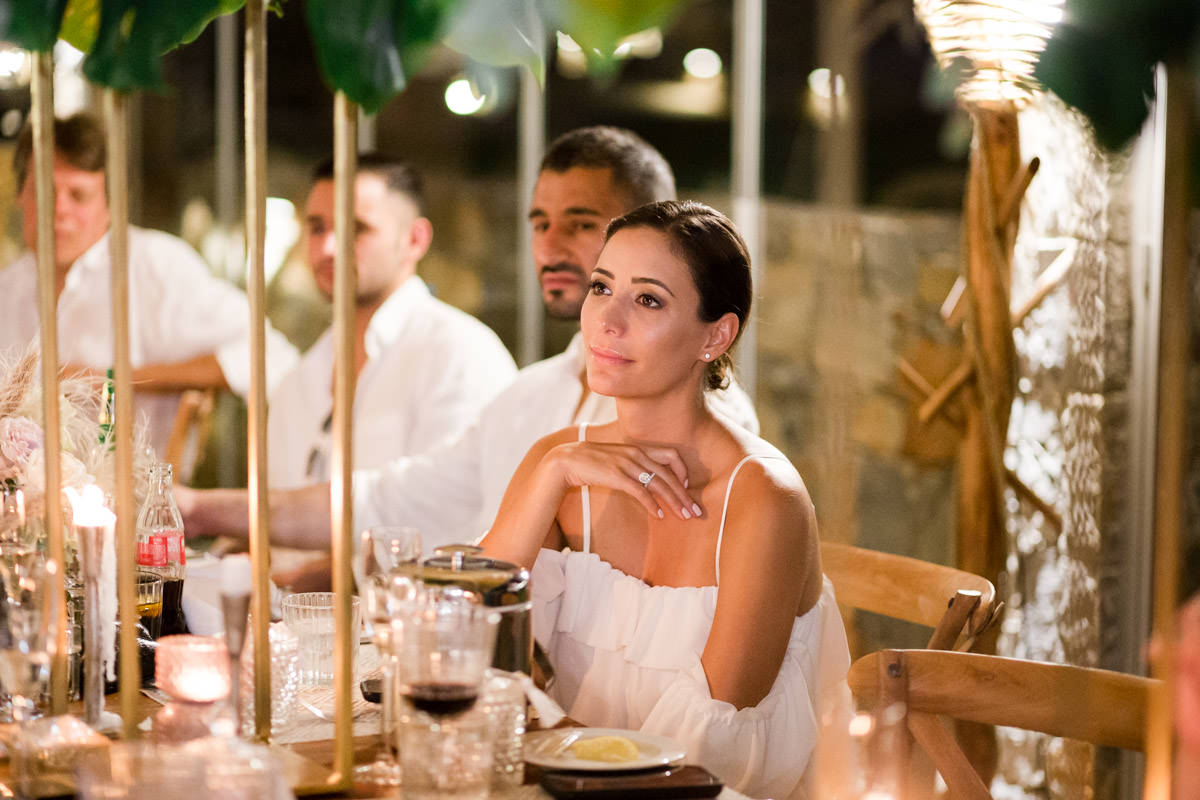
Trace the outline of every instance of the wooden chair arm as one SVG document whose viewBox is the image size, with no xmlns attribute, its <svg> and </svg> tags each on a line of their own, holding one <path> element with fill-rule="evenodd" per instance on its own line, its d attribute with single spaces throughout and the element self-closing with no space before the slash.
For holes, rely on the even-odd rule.
<svg viewBox="0 0 1200 800">
<path fill-rule="evenodd" d="M 1143 750 L 1146 709 L 1155 680 L 1111 671 L 970 653 L 924 650 L 878 651 L 859 659 L 851 667 L 847 678 L 853 694 L 873 706 L 879 697 L 879 671 L 897 663 L 907 679 L 908 711 L 932 713 L 985 724 L 1008 726 L 1132 750 Z"/>
</svg>

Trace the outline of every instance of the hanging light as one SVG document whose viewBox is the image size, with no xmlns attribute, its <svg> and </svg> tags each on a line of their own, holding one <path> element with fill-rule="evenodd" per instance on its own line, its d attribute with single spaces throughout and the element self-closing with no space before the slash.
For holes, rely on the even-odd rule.
<svg viewBox="0 0 1200 800">
<path fill-rule="evenodd" d="M 961 102 L 974 104 L 1003 103 L 1024 104 L 1038 88 L 1033 75 L 1034 68 L 1056 24 L 1062 19 L 1064 0 L 913 0 L 916 15 L 926 29 L 934 53 L 943 69 L 962 59 L 967 63 L 967 73 L 957 90 Z"/>
</svg>

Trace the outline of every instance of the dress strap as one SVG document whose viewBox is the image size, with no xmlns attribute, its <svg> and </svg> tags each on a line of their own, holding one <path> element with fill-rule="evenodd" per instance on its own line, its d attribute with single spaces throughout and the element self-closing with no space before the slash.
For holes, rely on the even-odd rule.
<svg viewBox="0 0 1200 800">
<path fill-rule="evenodd" d="M 743 457 L 735 466 L 728 481 L 725 495 L 717 541 L 715 563 L 715 574 L 716 584 L 719 585 L 720 567 L 720 557 L 729 500 L 734 481 L 743 465 L 755 458 L 780 458 L 779 456 L 761 455 L 752 454 Z"/>
<path fill-rule="evenodd" d="M 590 515 L 590 494 L 588 485 L 581 486 L 581 498 L 583 533 L 583 553 L 590 553 L 591 522 Z M 588 422 L 579 422 L 578 433 L 578 441 L 582 442 L 586 440 L 586 430 Z"/>
</svg>

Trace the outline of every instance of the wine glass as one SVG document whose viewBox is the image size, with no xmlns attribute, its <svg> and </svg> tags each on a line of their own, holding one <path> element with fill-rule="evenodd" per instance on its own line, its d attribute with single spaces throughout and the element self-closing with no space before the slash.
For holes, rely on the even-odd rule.
<svg viewBox="0 0 1200 800">
<path fill-rule="evenodd" d="M 415 564 L 421 557 L 421 536 L 415 528 L 385 526 L 366 529 L 360 535 L 355 564 L 366 625 L 381 659 L 382 685 L 381 736 L 383 743 L 373 762 L 355 767 L 355 780 L 379 787 L 399 786 L 400 782 L 400 766 L 395 755 L 394 710 L 395 684 L 394 658 L 392 654 L 390 620 L 396 603 L 408 600 L 414 584 L 403 572 L 405 566 Z"/>
<path fill-rule="evenodd" d="M 411 788 L 414 796 L 449 792 L 466 797 L 486 789 L 491 770 L 491 727 L 485 715 L 467 713 L 474 707 L 493 656 L 500 614 L 478 603 L 478 597 L 456 586 L 425 586 L 418 592 L 415 601 L 400 609 L 393 622 L 393 648 L 397 662 L 397 687 L 409 711 L 403 723 L 403 765 L 406 793 Z"/>
<path fill-rule="evenodd" d="M 5 551 L 0 559 L 0 579 L 3 583 L 3 591 L 0 595 L 0 683 L 11 698 L 12 719 L 19 727 L 11 754 L 12 772 L 17 785 L 23 788 L 28 779 L 32 749 L 26 746 L 23 730 L 35 716 L 37 701 L 45 689 L 56 644 L 60 597 L 54 590 L 54 579 L 58 569 L 56 562 L 46 559 L 31 546 L 4 542 Z"/>
<path fill-rule="evenodd" d="M 473 707 L 486 670 L 492 660 L 499 617 L 495 611 L 479 604 L 472 594 L 456 586 L 428 586 L 423 589 L 412 604 L 400 614 L 393 639 L 393 651 L 397 660 L 399 692 L 412 708 L 447 721 Z"/>
</svg>

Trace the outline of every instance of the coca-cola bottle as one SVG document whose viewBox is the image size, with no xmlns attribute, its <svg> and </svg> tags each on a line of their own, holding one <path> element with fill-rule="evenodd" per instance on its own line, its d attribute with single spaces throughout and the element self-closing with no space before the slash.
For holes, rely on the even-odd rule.
<svg viewBox="0 0 1200 800">
<path fill-rule="evenodd" d="M 172 492 L 173 468 L 169 462 L 157 462 L 150 468 L 148 493 L 137 519 L 137 561 L 139 568 L 157 573 L 163 578 L 162 619 L 161 635 L 188 633 L 181 602 L 186 560 L 182 519 Z"/>
</svg>

